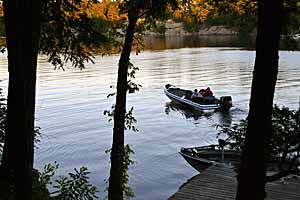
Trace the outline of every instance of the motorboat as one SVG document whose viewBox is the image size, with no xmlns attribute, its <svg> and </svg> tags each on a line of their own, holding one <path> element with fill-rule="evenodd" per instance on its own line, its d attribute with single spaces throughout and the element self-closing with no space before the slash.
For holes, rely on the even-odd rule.
<svg viewBox="0 0 300 200">
<path fill-rule="evenodd" d="M 181 104 L 187 106 L 200 110 L 214 110 L 229 111 L 229 110 L 232 106 L 232 100 L 231 96 L 223 96 L 219 98 L 217 98 L 214 96 L 199 97 L 193 98 L 192 97 L 193 92 L 190 90 L 182 89 L 177 87 L 170 84 L 166 84 L 168 85 L 165 85 L 164 91 L 167 97 L 171 99 L 171 100 Z"/>
<path fill-rule="evenodd" d="M 235 167 L 236 166 L 240 163 L 241 156 L 240 152 L 233 150 L 227 150 L 223 148 L 221 148 L 217 145 L 210 145 L 208 146 L 195 147 L 187 148 L 181 148 L 179 153 L 180 153 L 187 162 L 195 169 L 200 172 L 202 172 L 206 169 L 212 165 L 217 164 L 225 164 L 229 166 Z"/>
<path fill-rule="evenodd" d="M 202 172 L 212 165 L 225 165 L 234 169 L 237 169 L 241 161 L 241 152 L 236 150 L 231 150 L 227 148 L 223 148 L 228 144 L 226 141 L 219 139 L 219 145 L 212 145 L 186 148 L 182 147 L 179 152 L 188 163 L 195 169 L 200 172 Z M 287 159 L 283 160 L 280 156 L 274 156 L 268 160 L 267 171 L 268 178 L 267 176 L 268 181 L 272 181 L 277 179 L 278 175 L 280 176 L 286 176 L 290 174 L 294 174 L 299 175 L 300 173 L 300 161 L 298 160 Z M 277 175 L 271 176 L 275 174 Z"/>
</svg>

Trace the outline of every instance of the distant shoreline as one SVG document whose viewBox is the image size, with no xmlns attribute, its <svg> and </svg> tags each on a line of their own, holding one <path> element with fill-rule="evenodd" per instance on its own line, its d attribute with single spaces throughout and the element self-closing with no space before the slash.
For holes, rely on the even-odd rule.
<svg viewBox="0 0 300 200">
<path fill-rule="evenodd" d="M 225 26 L 218 26 L 204 27 L 204 26 L 199 29 L 199 31 L 193 32 L 189 32 L 184 28 L 184 24 L 181 22 L 176 22 L 172 20 L 168 20 L 163 24 L 164 26 L 164 31 L 163 33 L 155 32 L 150 31 L 146 32 L 146 36 L 208 36 L 217 35 L 221 36 L 224 35 L 229 36 L 227 35 L 233 36 L 237 36 L 238 34 L 237 32 L 230 29 Z"/>
<path fill-rule="evenodd" d="M 199 31 L 192 32 L 188 32 L 185 28 L 183 22 L 176 22 L 172 20 L 167 20 L 166 22 L 159 24 L 163 27 L 163 31 L 157 32 L 150 31 L 146 32 L 145 36 L 146 46 L 151 47 L 148 49 L 156 49 L 188 47 L 215 47 L 219 46 L 222 47 L 226 46 L 231 47 L 240 47 L 252 49 L 255 49 L 256 37 L 256 31 L 255 29 L 247 34 L 248 35 L 242 34 L 242 35 L 235 31 L 227 27 L 222 25 L 218 26 L 213 26 L 209 27 L 203 26 L 199 28 Z M 300 37 L 296 35 L 294 41 L 289 40 L 284 36 L 281 37 L 280 44 L 280 50 L 293 50 L 300 51 Z M 158 46 L 154 45 L 155 42 Z"/>
</svg>

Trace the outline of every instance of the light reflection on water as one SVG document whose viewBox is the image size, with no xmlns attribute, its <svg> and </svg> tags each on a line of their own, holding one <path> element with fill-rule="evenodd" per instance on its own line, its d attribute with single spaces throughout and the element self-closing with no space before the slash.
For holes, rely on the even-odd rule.
<svg viewBox="0 0 300 200">
<path fill-rule="evenodd" d="M 248 46 L 253 47 L 253 42 L 256 40 L 252 41 L 247 41 L 243 37 L 243 41 L 236 35 L 229 35 L 231 34 L 226 35 L 222 34 L 224 35 L 183 35 L 159 36 L 155 37 L 151 36 L 145 37 L 144 40 L 145 47 L 146 49 L 157 50 L 172 49 L 176 49 L 186 47 L 186 48 L 199 47 L 235 47 Z"/>
<path fill-rule="evenodd" d="M 210 144 L 216 142 L 216 132 L 215 124 L 230 124 L 235 123 L 246 116 L 248 109 L 252 72 L 255 53 L 235 48 L 184 48 L 168 50 L 146 51 L 139 55 L 131 57 L 134 64 L 140 68 L 135 82 L 143 85 L 140 91 L 128 97 L 128 107 L 135 106 L 134 114 L 138 121 L 137 126 L 140 131 L 139 133 L 126 133 L 126 142 L 131 144 L 135 153 L 132 157 L 136 162 L 130 169 L 130 185 L 134 191 L 137 199 L 154 200 L 165 199 L 177 190 L 180 185 L 197 173 L 177 153 L 182 146 L 189 147 Z M 37 92 L 36 124 L 42 128 L 42 136 L 40 146 L 36 152 L 35 166 L 41 169 L 44 164 L 55 161 L 60 164 L 59 174 L 65 174 L 76 167 L 87 166 L 92 173 L 91 181 L 99 188 L 101 197 L 106 186 L 104 179 L 108 178 L 109 170 L 109 156 L 103 152 L 111 146 L 112 125 L 103 115 L 103 111 L 109 109 L 114 100 L 105 98 L 112 90 L 110 86 L 116 84 L 116 76 L 118 55 L 105 57 L 97 56 L 95 65 L 89 65 L 82 71 L 68 67 L 64 71 L 58 70 L 54 71 L 52 66 L 48 64 L 45 57 L 40 57 L 39 62 Z M 232 95 L 234 106 L 228 116 L 220 113 L 204 113 L 183 109 L 170 101 L 163 93 L 163 86 L 168 83 L 191 89 L 210 86 L 216 96 Z M 299 52 L 281 52 L 280 56 L 281 60 L 275 99 L 275 103 L 288 106 L 294 109 L 298 108 L 300 92 L 300 67 Z M 1 54 L 0 65 L 0 79 L 4 79 L 0 85 L 6 87 L 7 83 L 6 63 L 5 56 Z"/>
</svg>

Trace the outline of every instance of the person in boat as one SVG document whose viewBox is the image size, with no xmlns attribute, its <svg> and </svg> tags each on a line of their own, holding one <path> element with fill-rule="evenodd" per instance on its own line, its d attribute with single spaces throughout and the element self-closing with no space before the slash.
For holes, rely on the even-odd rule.
<svg viewBox="0 0 300 200">
<path fill-rule="evenodd" d="M 191 96 L 191 99 L 193 99 L 197 97 L 199 93 L 198 93 L 197 89 L 195 89 Z"/>
<path fill-rule="evenodd" d="M 191 100 L 195 102 L 199 102 L 197 103 L 202 102 L 203 98 L 202 94 L 197 91 L 197 89 L 195 89 L 192 96 L 191 95 Z"/>
<path fill-rule="evenodd" d="M 211 91 L 209 87 L 206 87 L 208 88 L 204 91 L 203 96 L 204 97 L 208 97 L 213 96 L 213 92 Z"/>
<path fill-rule="evenodd" d="M 199 93 L 203 98 L 204 92 L 205 94 L 205 89 L 201 89 L 200 88 Z"/>
</svg>

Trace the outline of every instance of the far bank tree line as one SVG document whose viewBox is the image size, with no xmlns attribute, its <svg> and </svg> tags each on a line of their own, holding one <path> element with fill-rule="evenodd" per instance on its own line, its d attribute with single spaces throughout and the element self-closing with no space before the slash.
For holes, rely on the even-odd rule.
<svg viewBox="0 0 300 200">
<path fill-rule="evenodd" d="M 150 30 L 164 35 L 166 29 L 164 21 L 170 19 L 174 21 L 183 23 L 185 30 L 189 32 L 196 32 L 200 30 L 200 28 L 215 26 L 224 26 L 237 32 L 243 37 L 249 37 L 249 34 L 255 34 L 255 30 L 257 21 L 257 1 L 251 0 L 223 1 L 215 0 L 178 0 L 178 8 L 174 11 L 168 6 L 165 11 L 165 18 L 156 20 L 162 20 L 162 23 L 158 23 L 156 26 L 152 26 Z M 119 10 L 122 5 L 121 1 L 109 0 L 95 1 L 91 2 L 90 0 L 81 0 L 77 7 L 79 13 L 85 13 L 89 18 L 93 19 L 93 26 L 94 26 L 104 32 L 113 27 L 122 20 L 125 15 L 120 13 Z M 300 15 L 299 16 L 300 4 L 296 1 L 285 1 L 284 4 L 289 13 L 284 17 L 291 22 L 285 29 L 284 32 L 294 34 L 299 33 L 299 29 Z M 2 0 L 0 3 L 0 37 L 4 37 L 5 33 Z"/>
<path fill-rule="evenodd" d="M 132 82 L 136 68 L 130 62 L 130 53 L 133 45 L 139 42 L 139 34 L 157 21 L 167 19 L 170 10 L 184 9 L 189 11 L 195 1 L 159 0 L 127 0 L 118 2 L 121 17 L 117 27 L 107 32 L 95 28 L 93 19 L 81 9 L 81 0 L 70 1 L 66 0 L 49 1 L 39 0 L 7 0 L 3 2 L 9 77 L 6 124 L 3 152 L 0 171 L 1 180 L 9 184 L 10 188 L 6 192 L 4 199 L 28 200 L 32 198 L 32 180 L 34 152 L 34 119 L 37 58 L 39 53 L 43 53 L 49 56 L 49 61 L 57 67 L 63 67 L 65 62 L 71 62 L 75 67 L 83 68 L 86 61 L 93 61 L 93 56 L 99 46 L 103 47 L 104 53 L 108 43 L 112 43 L 121 48 L 119 63 L 115 106 L 109 115 L 113 117 L 114 123 L 111 153 L 111 168 L 109 180 L 108 195 L 109 200 L 124 200 L 125 185 L 129 178 L 126 172 L 128 150 L 124 142 L 124 129 L 131 128 L 134 121 L 131 110 L 126 110 L 127 93 L 138 91 L 138 85 Z M 281 0 L 261 0 L 255 3 L 246 0 L 238 2 L 244 2 L 251 7 L 254 5 L 254 13 L 257 17 L 256 55 L 254 68 L 247 128 L 238 179 L 237 200 L 264 199 L 265 195 L 267 152 L 270 139 L 273 135 L 271 121 L 273 102 L 278 70 L 278 46 L 282 27 L 289 27 L 290 16 L 298 12 L 298 5 L 294 4 L 290 7 Z M 206 1 L 216 7 L 219 15 L 233 15 L 232 9 L 236 4 L 229 1 Z M 95 2 L 91 0 L 83 2 L 91 6 Z M 105 10 L 104 15 L 109 16 L 109 11 Z M 123 42 L 113 39 L 121 37 Z M 22 11 L 26 11 L 29 15 L 24 15 Z M 247 12 L 240 12 L 247 16 Z"/>
</svg>

